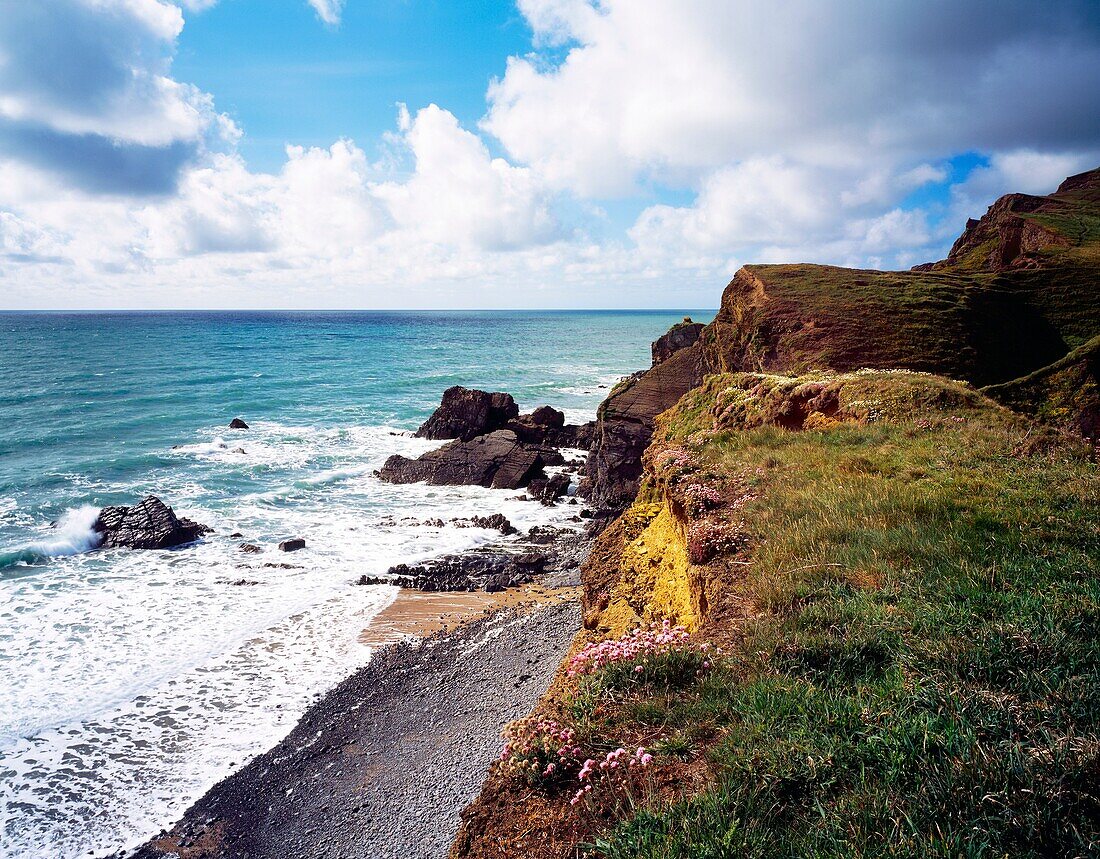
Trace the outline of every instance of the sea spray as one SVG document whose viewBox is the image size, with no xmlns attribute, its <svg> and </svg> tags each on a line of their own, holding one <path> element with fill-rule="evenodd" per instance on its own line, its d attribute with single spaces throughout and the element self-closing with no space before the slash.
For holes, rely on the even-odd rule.
<svg viewBox="0 0 1100 859">
<path fill-rule="evenodd" d="M 48 539 L 6 552 L 0 552 L 0 570 L 15 566 L 44 564 L 51 558 L 65 557 L 91 551 L 99 546 L 103 538 L 93 528 L 101 508 L 90 505 L 84 505 L 67 511 L 51 526 L 52 531 Z"/>
</svg>

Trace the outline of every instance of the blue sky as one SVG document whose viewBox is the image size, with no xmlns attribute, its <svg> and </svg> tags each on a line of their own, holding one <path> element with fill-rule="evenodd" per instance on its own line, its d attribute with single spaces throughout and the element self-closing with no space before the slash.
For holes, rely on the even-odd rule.
<svg viewBox="0 0 1100 859">
<path fill-rule="evenodd" d="M 804 261 L 874 268 L 903 268 L 944 255 L 965 221 L 1005 192 L 1048 193 L 1067 175 L 1100 165 L 1100 4 L 1086 0 L 898 0 L 794 0 L 780 5 L 737 0 L 525 0 L 457 3 L 432 0 L 0 0 L 0 270 L 0 308 L 234 307 L 713 307 L 730 275 L 742 264 Z"/>
<path fill-rule="evenodd" d="M 346 5 L 338 26 L 325 26 L 302 0 L 224 0 L 218 5 L 190 18 L 181 36 L 174 66 L 175 75 L 217 95 L 219 109 L 228 112 L 247 133 L 239 149 L 254 169 L 272 171 L 283 163 L 286 143 L 323 147 L 340 137 L 373 142 L 393 128 L 397 102 L 420 107 L 434 102 L 445 106 L 467 127 L 474 126 L 484 113 L 487 81 L 503 73 L 506 57 L 530 50 L 532 32 L 513 2 L 411 2 L 407 0 L 374 0 Z"/>
</svg>

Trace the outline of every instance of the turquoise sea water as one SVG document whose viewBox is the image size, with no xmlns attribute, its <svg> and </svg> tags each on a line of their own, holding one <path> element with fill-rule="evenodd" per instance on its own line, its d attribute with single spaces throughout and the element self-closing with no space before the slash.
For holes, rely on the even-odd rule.
<svg viewBox="0 0 1100 859">
<path fill-rule="evenodd" d="M 393 452 L 416 454 L 434 445 L 409 436 L 453 383 L 511 392 L 524 409 L 549 402 L 575 420 L 590 419 L 610 384 L 649 362 L 649 343 L 686 312 L 635 312 L 0 314 L 0 612 L 0 855 L 15 857 L 99 856 L 136 843 L 167 824 L 214 782 L 285 735 L 309 701 L 370 658 L 355 636 L 392 597 L 390 588 L 353 586 L 359 574 L 382 572 L 390 565 L 467 547 L 495 536 L 476 529 L 424 527 L 410 520 L 503 511 L 518 527 L 565 519 L 569 512 L 516 501 L 513 493 L 470 488 L 382 485 L 371 473 Z M 90 525 L 100 505 L 133 502 L 148 492 L 216 529 L 199 545 L 165 552 L 91 551 Z M 306 551 L 275 558 L 270 547 L 290 535 L 307 539 Z M 263 555 L 241 555 L 241 539 L 265 546 Z M 247 432 L 226 429 L 237 415 L 251 424 Z M 294 568 L 263 566 L 276 559 Z"/>
</svg>

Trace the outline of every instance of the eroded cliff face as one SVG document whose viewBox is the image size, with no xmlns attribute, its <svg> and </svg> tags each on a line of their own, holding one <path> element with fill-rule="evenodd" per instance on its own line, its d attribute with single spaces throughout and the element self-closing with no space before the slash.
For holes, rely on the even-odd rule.
<svg viewBox="0 0 1100 859">
<path fill-rule="evenodd" d="M 682 395 L 701 383 L 704 370 L 700 345 L 697 341 L 669 355 L 649 369 L 626 379 L 615 387 L 601 406 L 598 413 L 594 440 L 586 469 L 586 484 L 583 489 L 592 504 L 598 507 L 622 509 L 635 498 L 642 469 L 642 456 L 650 441 L 656 416 L 676 403 Z"/>
<path fill-rule="evenodd" d="M 588 490 L 595 505 L 623 510 L 636 494 L 641 476 L 641 456 L 651 438 L 656 417 L 711 373 L 756 372 L 795 374 L 818 370 L 903 369 L 933 373 L 982 385 L 1001 385 L 1053 364 L 1100 333 L 1100 169 L 1068 178 L 1055 194 L 1043 197 L 1015 194 L 1001 198 L 980 221 L 971 221 L 946 260 L 900 273 L 816 265 L 755 265 L 742 267 L 725 289 L 716 318 L 698 332 L 698 341 L 669 352 L 672 331 L 654 345 L 655 365 L 618 386 L 601 407 L 588 469 Z"/>
</svg>

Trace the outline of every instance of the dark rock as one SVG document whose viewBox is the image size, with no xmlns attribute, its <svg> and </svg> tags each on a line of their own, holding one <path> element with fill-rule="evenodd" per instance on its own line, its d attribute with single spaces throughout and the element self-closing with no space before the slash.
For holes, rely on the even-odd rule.
<svg viewBox="0 0 1100 859">
<path fill-rule="evenodd" d="M 701 323 L 693 323 L 689 317 L 685 317 L 682 323 L 675 325 L 651 344 L 652 365 L 655 366 L 663 362 L 682 349 L 692 346 L 697 342 L 705 326 Z"/>
<path fill-rule="evenodd" d="M 499 392 L 493 393 L 454 385 L 443 393 L 441 404 L 423 425 L 415 432 L 417 437 L 436 440 L 457 439 L 467 441 L 501 428 L 510 420 L 518 416 L 518 407 L 511 395 Z"/>
<path fill-rule="evenodd" d="M 546 405 L 537 408 L 531 413 L 530 418 L 533 423 L 543 426 L 557 428 L 562 428 L 565 424 L 565 417 L 563 412 Z"/>
<path fill-rule="evenodd" d="M 467 441 L 455 440 L 414 460 L 398 455 L 390 456 L 379 473 L 379 477 L 388 482 L 401 484 L 424 481 L 434 485 L 477 485 L 496 488 L 515 489 L 526 485 L 532 479 L 541 475 L 547 452 L 522 445 L 512 431 L 500 430 Z"/>
<path fill-rule="evenodd" d="M 553 543 L 559 540 L 564 536 L 570 534 L 575 534 L 575 532 L 569 529 L 562 529 L 547 525 L 541 526 L 533 526 L 526 534 L 525 539 L 532 544 L 541 545 L 545 545 Z"/>
<path fill-rule="evenodd" d="M 306 548 L 306 541 L 301 538 L 294 538 L 280 542 L 278 545 L 279 550 L 286 552 L 291 552 L 300 550 Z"/>
<path fill-rule="evenodd" d="M 516 534 L 517 530 L 503 514 L 498 513 L 487 516 L 476 516 L 464 519 L 452 519 L 451 523 L 460 528 L 471 527 L 499 530 L 502 534 L 507 535 Z"/>
<path fill-rule="evenodd" d="M 528 583 L 540 572 L 545 562 L 544 558 L 491 547 L 481 547 L 463 553 L 448 555 L 411 565 L 399 564 L 388 569 L 388 576 L 360 579 L 363 584 L 392 584 L 402 587 L 432 592 L 469 591 L 484 590 L 488 582 L 494 582 L 502 589 Z"/>
<path fill-rule="evenodd" d="M 245 430 L 249 429 L 248 424 L 243 420 L 239 418 L 233 418 L 229 425 L 229 428 L 234 429 L 238 429 Z"/>
<path fill-rule="evenodd" d="M 238 531 L 239 532 L 234 532 L 229 535 L 230 538 L 238 538 L 243 537 L 243 533 Z"/>
<path fill-rule="evenodd" d="M 566 495 L 571 481 L 567 474 L 556 474 L 548 478 L 533 480 L 529 485 L 528 489 L 531 496 L 545 505 L 552 505 L 559 498 Z"/>
<path fill-rule="evenodd" d="M 687 392 L 701 383 L 704 371 L 700 342 L 681 349 L 647 371 L 638 373 L 618 384 L 600 406 L 595 433 L 595 438 L 586 467 L 586 479 L 579 492 L 601 507 L 623 508 L 634 500 L 642 468 L 641 457 L 652 436 L 656 416 L 672 406 Z"/>
<path fill-rule="evenodd" d="M 110 506 L 102 509 L 92 527 L 102 538 L 101 547 L 122 547 L 138 549 L 163 549 L 192 542 L 213 531 L 209 527 L 185 518 L 177 517 L 171 508 L 154 496 L 147 496 L 138 504 L 131 507 L 121 506 Z"/>
<path fill-rule="evenodd" d="M 242 543 L 239 547 L 240 551 L 244 553 L 251 554 L 261 553 L 263 551 L 261 547 L 257 545 L 248 543 Z"/>
</svg>

